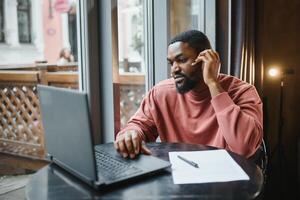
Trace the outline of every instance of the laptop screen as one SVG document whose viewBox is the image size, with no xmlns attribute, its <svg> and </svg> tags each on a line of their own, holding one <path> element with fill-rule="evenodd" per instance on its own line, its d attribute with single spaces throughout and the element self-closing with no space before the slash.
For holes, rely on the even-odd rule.
<svg viewBox="0 0 300 200">
<path fill-rule="evenodd" d="M 41 112 L 45 135 L 45 143 L 47 152 L 52 157 L 53 161 L 74 173 L 88 180 L 93 181 L 97 180 L 92 139 L 90 127 L 89 110 L 88 111 L 87 97 L 86 93 L 68 89 L 57 88 L 53 87 L 38 85 L 38 93 L 40 101 Z"/>
</svg>

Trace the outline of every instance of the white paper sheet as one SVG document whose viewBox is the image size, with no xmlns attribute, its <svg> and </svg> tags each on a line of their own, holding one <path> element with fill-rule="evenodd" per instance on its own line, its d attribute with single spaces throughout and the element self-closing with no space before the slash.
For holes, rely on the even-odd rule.
<svg viewBox="0 0 300 200">
<path fill-rule="evenodd" d="M 225 150 L 210 150 L 208 151 L 185 151 L 169 152 L 169 157 L 172 164 L 172 172 L 174 184 L 183 184 L 200 183 L 219 182 L 223 182 L 241 180 L 249 180 L 249 177 L 243 170 L 231 157 Z M 177 157 L 179 155 L 198 164 L 199 168 L 195 168 Z"/>
</svg>

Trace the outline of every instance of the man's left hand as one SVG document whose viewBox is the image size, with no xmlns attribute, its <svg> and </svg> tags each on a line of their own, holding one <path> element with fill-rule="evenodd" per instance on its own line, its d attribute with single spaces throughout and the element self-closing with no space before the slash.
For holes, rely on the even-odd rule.
<svg viewBox="0 0 300 200">
<path fill-rule="evenodd" d="M 198 63 L 202 62 L 203 63 L 202 65 L 203 79 L 206 85 L 210 86 L 212 84 L 216 84 L 218 81 L 218 77 L 220 66 L 220 61 L 219 56 L 217 52 L 211 49 L 207 49 L 199 53 L 198 57 L 195 60 L 192 64 L 192 66 L 194 66 Z"/>
</svg>

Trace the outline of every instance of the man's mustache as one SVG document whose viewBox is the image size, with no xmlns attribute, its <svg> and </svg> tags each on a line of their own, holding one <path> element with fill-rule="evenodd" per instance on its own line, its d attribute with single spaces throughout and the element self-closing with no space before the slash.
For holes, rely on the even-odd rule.
<svg viewBox="0 0 300 200">
<path fill-rule="evenodd" d="M 172 76 L 174 79 L 182 77 L 188 78 L 187 77 L 185 74 L 181 73 L 177 73 Z"/>
</svg>

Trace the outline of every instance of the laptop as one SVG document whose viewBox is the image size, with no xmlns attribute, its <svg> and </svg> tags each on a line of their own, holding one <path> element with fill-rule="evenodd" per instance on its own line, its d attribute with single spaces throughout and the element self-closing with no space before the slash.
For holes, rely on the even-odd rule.
<svg viewBox="0 0 300 200">
<path fill-rule="evenodd" d="M 170 167 L 170 163 L 154 156 L 141 154 L 135 159 L 124 159 L 114 148 L 113 143 L 102 144 L 94 146 L 92 137 L 90 117 L 88 104 L 87 93 L 69 89 L 59 88 L 48 86 L 38 85 L 37 89 L 40 102 L 41 114 L 45 137 L 45 143 L 48 157 L 54 163 L 94 188 L 98 189 L 105 188 L 118 183 L 152 174 Z"/>
</svg>

